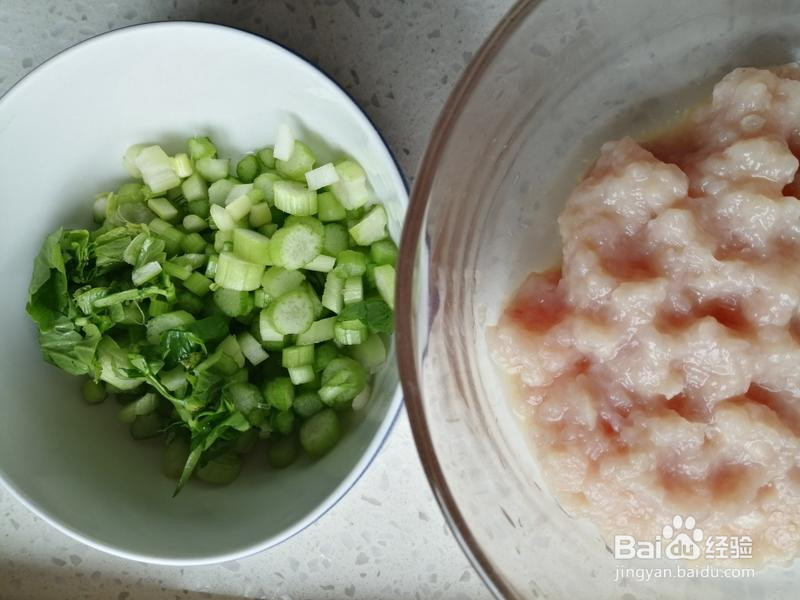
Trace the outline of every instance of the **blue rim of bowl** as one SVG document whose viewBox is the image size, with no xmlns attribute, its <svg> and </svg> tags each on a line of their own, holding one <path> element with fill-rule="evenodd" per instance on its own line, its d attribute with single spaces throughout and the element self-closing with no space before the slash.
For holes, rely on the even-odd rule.
<svg viewBox="0 0 800 600">
<path fill-rule="evenodd" d="M 434 495 L 454 536 L 469 560 L 493 595 L 499 598 L 514 598 L 520 595 L 494 565 L 471 531 L 447 482 L 444 469 L 436 454 L 432 433 L 428 426 L 416 362 L 414 326 L 412 315 L 414 308 L 414 278 L 420 241 L 432 185 L 451 134 L 473 90 L 506 41 L 518 28 L 521 22 L 532 13 L 542 0 L 518 0 L 504 16 L 481 46 L 449 96 L 436 122 L 414 183 L 400 245 L 400 253 L 397 266 L 396 301 L 396 343 L 399 374 L 414 439 L 425 472 Z"/>
<path fill-rule="evenodd" d="M 303 519 L 301 526 L 287 529 L 272 537 L 267 543 L 253 545 L 239 551 L 217 556 L 211 555 L 197 559 L 172 559 L 127 552 L 121 548 L 103 543 L 79 532 L 39 509 L 37 505 L 11 483 L 0 470 L 0 482 L 22 505 L 60 532 L 86 545 L 111 555 L 134 561 L 167 566 L 202 566 L 243 559 L 275 547 L 299 534 L 322 518 L 344 498 L 367 471 L 383 448 L 395 426 L 404 406 L 401 388 L 399 382 L 391 398 L 391 405 L 397 405 L 388 412 L 364 456 L 369 456 L 365 463 L 356 465 L 347 476 L 352 478 L 345 487 L 337 487 L 323 501 L 321 511 L 313 511 Z M 380 141 L 393 165 L 407 197 L 410 189 L 407 179 L 393 151 L 373 121 L 346 89 L 320 67 L 294 50 L 266 37 L 233 27 L 199 21 L 176 20 L 172 21 L 155 21 L 129 25 L 91 36 L 57 52 L 22 77 L 0 96 L 0 105 L 36 73 L 84 45 L 131 30 L 179 25 L 220 30 L 253 38 L 287 53 L 309 66 L 341 92 L 357 113 L 361 115 Z"/>
</svg>

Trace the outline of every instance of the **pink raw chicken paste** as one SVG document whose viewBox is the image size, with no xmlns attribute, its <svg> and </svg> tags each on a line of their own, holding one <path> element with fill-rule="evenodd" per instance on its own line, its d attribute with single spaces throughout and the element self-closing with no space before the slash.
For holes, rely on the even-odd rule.
<svg viewBox="0 0 800 600">
<path fill-rule="evenodd" d="M 642 145 L 629 138 L 603 144 L 598 162 L 570 197 L 559 219 L 564 261 L 558 271 L 532 274 L 515 295 L 492 336 L 495 360 L 516 378 L 527 402 L 525 413 L 545 479 L 570 513 L 592 519 L 609 540 L 621 532 L 651 541 L 676 514 L 692 515 L 708 535 L 751 536 L 754 557 L 749 566 L 771 561 L 785 562 L 800 553 L 800 214 L 798 162 L 800 151 L 800 68 L 791 65 L 772 70 L 736 69 L 715 87 L 711 104 L 693 112 L 680 132 Z"/>
</svg>

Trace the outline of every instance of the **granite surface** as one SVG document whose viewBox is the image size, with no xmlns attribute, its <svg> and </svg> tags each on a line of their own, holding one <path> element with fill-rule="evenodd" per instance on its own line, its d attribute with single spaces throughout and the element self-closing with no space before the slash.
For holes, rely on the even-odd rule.
<svg viewBox="0 0 800 600">
<path fill-rule="evenodd" d="M 120 600 L 200 597 L 301 599 L 350 598 L 485 598 L 490 596 L 447 528 L 424 477 L 404 413 L 372 467 L 342 501 L 315 524 L 278 547 L 246 559 L 209 567 L 177 568 L 134 563 L 100 553 L 66 537 L 32 515 L 7 492 L 0 489 L 0 599 L 106 598 Z M 346 88 L 370 115 L 398 157 L 407 177 L 412 180 L 433 123 L 454 82 L 489 31 L 511 5 L 511 0 L 303 0 L 271 1 L 138 0 L 120 1 L 0 0 L 0 94 L 50 56 L 83 40 L 106 31 L 138 23 L 173 19 L 215 22 L 261 34 L 290 47 L 313 61 Z"/>
</svg>

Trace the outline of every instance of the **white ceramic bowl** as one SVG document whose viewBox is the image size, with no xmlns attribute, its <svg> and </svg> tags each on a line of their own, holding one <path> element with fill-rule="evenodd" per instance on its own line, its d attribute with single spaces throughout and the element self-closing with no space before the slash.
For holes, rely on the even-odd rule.
<svg viewBox="0 0 800 600">
<path fill-rule="evenodd" d="M 251 458 L 237 482 L 223 489 L 191 484 L 173 499 L 174 482 L 160 474 L 160 445 L 133 441 L 114 415 L 116 406 L 88 407 L 79 400 L 78 381 L 42 361 L 33 326 L 24 311 L 32 262 L 46 233 L 60 226 L 86 226 L 94 193 L 117 186 L 125 177 L 120 156 L 134 142 L 157 142 L 174 152 L 190 135 L 209 134 L 225 155 L 237 155 L 272 142 L 279 122 L 288 120 L 323 160 L 347 153 L 363 165 L 374 189 L 389 211 L 391 234 L 398 239 L 407 202 L 407 192 L 397 166 L 378 133 L 346 93 L 314 67 L 288 50 L 258 37 L 229 28 L 195 23 L 159 23 L 128 28 L 94 38 L 56 56 L 22 80 L 0 102 L 0 197 L 5 208 L 0 225 L 0 315 L 2 330 L 0 425 L 0 479 L 31 510 L 62 531 L 94 547 L 130 559 L 177 565 L 202 564 L 239 558 L 277 544 L 312 523 L 347 492 L 377 453 L 402 404 L 393 357 L 378 377 L 370 403 L 343 441 L 325 459 L 278 472 L 266 468 L 264 456 Z"/>
</svg>

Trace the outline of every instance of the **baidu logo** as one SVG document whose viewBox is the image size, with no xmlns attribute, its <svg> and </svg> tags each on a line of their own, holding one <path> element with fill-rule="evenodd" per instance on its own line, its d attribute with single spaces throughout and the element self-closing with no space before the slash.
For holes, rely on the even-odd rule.
<svg viewBox="0 0 800 600">
<path fill-rule="evenodd" d="M 614 558 L 619 559 L 658 559 L 665 558 L 675 560 L 696 560 L 703 556 L 707 558 L 752 558 L 752 540 L 750 536 L 706 536 L 701 528 L 697 526 L 696 519 L 692 516 L 675 515 L 670 523 L 663 527 L 660 535 L 656 535 L 654 541 L 639 541 L 630 535 L 617 535 L 614 539 Z"/>
</svg>

